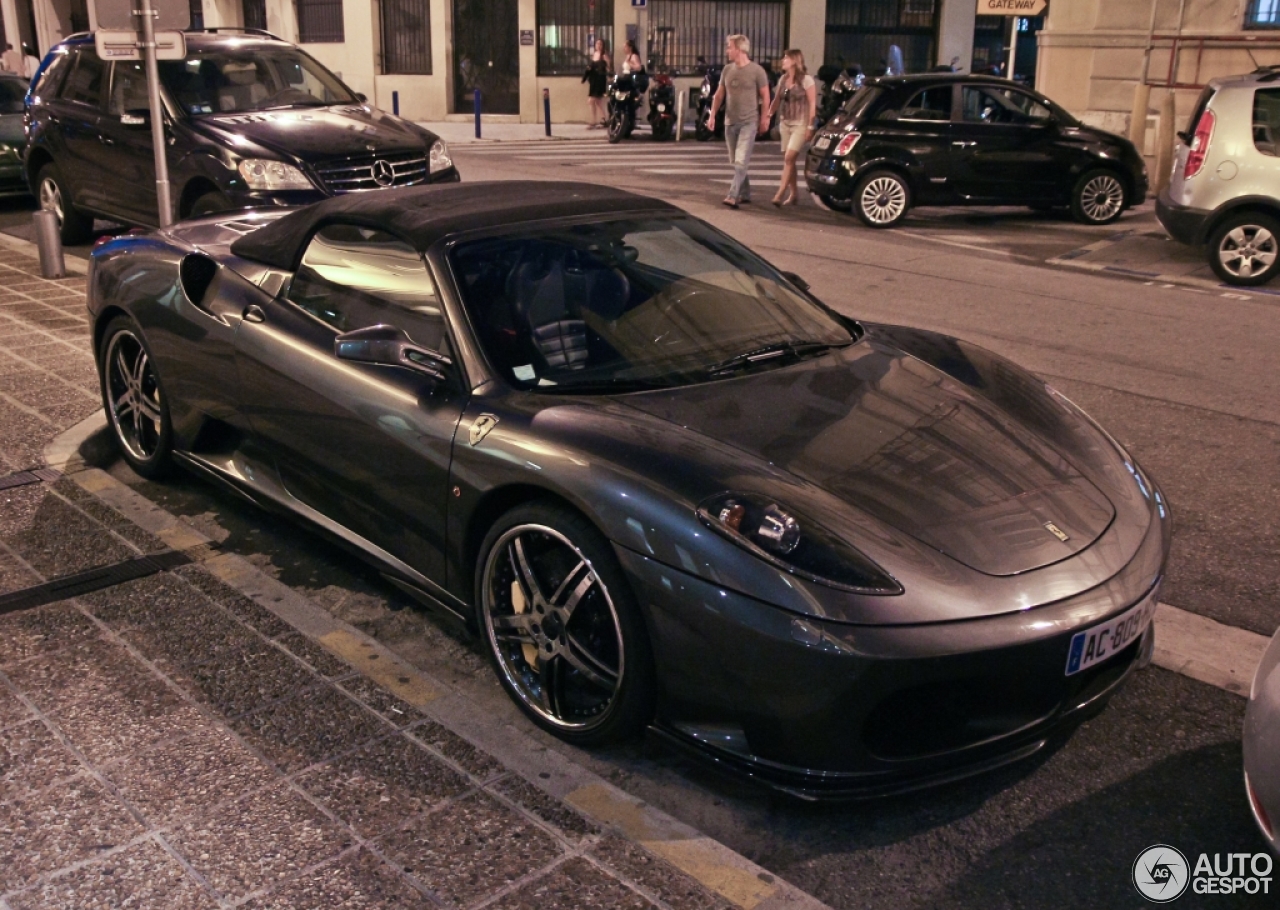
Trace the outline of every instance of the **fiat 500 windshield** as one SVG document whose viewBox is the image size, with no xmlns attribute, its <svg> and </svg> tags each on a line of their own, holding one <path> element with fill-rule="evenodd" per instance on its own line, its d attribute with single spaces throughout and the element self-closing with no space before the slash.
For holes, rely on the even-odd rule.
<svg viewBox="0 0 1280 910">
<path fill-rule="evenodd" d="M 491 362 L 513 385 L 545 391 L 621 390 L 702 382 L 743 370 L 775 368 L 852 343 L 854 334 L 840 320 L 793 289 L 774 269 L 729 239 L 688 219 L 650 218 L 587 223 L 463 243 L 450 256 L 470 312 Z"/>
</svg>

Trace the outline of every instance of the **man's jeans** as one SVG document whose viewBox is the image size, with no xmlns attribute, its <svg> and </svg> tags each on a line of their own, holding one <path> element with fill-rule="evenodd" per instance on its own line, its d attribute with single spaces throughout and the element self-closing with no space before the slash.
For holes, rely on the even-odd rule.
<svg viewBox="0 0 1280 910">
<path fill-rule="evenodd" d="M 725 123 L 725 136 L 729 154 L 729 159 L 734 168 L 734 176 L 727 197 L 736 201 L 750 200 L 750 187 L 748 171 L 758 127 L 758 121 L 754 120 L 746 123 L 736 124 Z"/>
</svg>

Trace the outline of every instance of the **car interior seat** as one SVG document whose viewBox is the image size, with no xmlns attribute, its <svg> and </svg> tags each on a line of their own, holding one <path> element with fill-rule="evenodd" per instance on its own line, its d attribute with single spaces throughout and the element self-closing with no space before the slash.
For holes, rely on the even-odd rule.
<svg viewBox="0 0 1280 910">
<path fill-rule="evenodd" d="M 242 111 L 254 109 L 268 94 L 267 88 L 259 79 L 256 65 L 251 62 L 241 63 L 229 63 L 222 67 L 222 84 L 218 91 L 218 103 L 220 111 Z"/>
<path fill-rule="evenodd" d="M 546 243 L 531 243 L 525 250 L 521 260 L 510 273 L 507 284 L 507 295 L 514 307 L 518 324 L 524 327 L 532 344 L 534 354 L 544 367 L 552 371 L 575 370 L 586 366 L 588 355 L 586 326 L 568 291 L 565 270 L 565 254 L 570 250 L 562 245 Z"/>
</svg>

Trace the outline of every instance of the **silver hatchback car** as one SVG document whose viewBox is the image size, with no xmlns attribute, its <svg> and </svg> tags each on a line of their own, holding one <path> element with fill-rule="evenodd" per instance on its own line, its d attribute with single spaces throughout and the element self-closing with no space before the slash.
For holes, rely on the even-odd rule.
<svg viewBox="0 0 1280 910">
<path fill-rule="evenodd" d="M 1223 281 L 1235 285 L 1261 285 L 1280 272 L 1280 67 L 1264 67 L 1250 74 L 1213 80 L 1202 91 L 1185 132 L 1179 132 L 1170 183 L 1157 197 L 1156 215 L 1168 233 L 1179 242 L 1206 247 L 1209 264 Z"/>
</svg>

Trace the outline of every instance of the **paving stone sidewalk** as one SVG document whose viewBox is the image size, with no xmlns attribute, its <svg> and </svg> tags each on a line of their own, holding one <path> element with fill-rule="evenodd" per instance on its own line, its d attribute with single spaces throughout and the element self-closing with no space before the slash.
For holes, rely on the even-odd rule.
<svg viewBox="0 0 1280 910">
<path fill-rule="evenodd" d="M 66 600 L 0 613 L 0 909 L 128 907 L 179 909 L 212 907 L 293 908 L 725 908 L 732 905 L 640 846 L 598 826 L 361 674 L 195 562 Z M 35 258 L 15 245 L 0 245 L 0 598 L 54 579 L 170 549 L 67 477 L 32 477 L 48 442 L 100 408 L 81 278 L 43 281 Z"/>
</svg>

